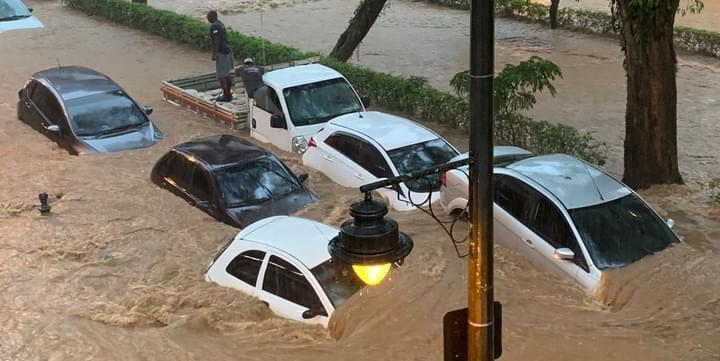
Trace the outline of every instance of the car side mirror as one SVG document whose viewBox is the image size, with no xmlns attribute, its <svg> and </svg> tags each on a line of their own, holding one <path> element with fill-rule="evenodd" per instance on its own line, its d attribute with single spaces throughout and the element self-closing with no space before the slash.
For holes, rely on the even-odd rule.
<svg viewBox="0 0 720 361">
<path fill-rule="evenodd" d="M 45 127 L 46 130 L 51 133 L 57 135 L 60 133 L 60 126 L 56 124 L 52 124 Z"/>
<path fill-rule="evenodd" d="M 575 254 L 571 249 L 567 248 L 560 248 L 556 249 L 553 255 L 556 259 L 569 261 L 574 259 L 575 258 Z"/>
<path fill-rule="evenodd" d="M 152 114 L 153 110 L 153 108 L 149 106 L 145 106 L 144 108 L 143 106 L 143 110 L 146 115 L 148 115 Z"/>
<path fill-rule="evenodd" d="M 363 104 L 365 108 L 369 107 L 371 103 L 370 97 L 366 95 L 362 95 L 361 97 L 361 101 Z"/>
<path fill-rule="evenodd" d="M 673 219 L 669 218 L 666 222 L 667 226 L 671 229 L 674 227 L 674 223 L 675 223 Z"/>
<path fill-rule="evenodd" d="M 325 311 L 322 308 L 318 309 L 314 309 L 310 308 L 312 309 L 308 309 L 302 313 L 303 320 L 304 319 L 311 319 L 317 316 L 321 315 L 325 315 Z"/>
<path fill-rule="evenodd" d="M 28 10 L 31 14 L 34 10 L 33 8 L 28 8 Z"/>
<path fill-rule="evenodd" d="M 284 118 L 278 115 L 271 115 L 270 120 L 270 124 L 271 128 L 277 128 L 286 129 L 287 127 Z"/>
<path fill-rule="evenodd" d="M 298 174 L 298 179 L 301 183 L 305 183 L 309 177 L 308 173 L 303 173 L 299 175 Z"/>
</svg>

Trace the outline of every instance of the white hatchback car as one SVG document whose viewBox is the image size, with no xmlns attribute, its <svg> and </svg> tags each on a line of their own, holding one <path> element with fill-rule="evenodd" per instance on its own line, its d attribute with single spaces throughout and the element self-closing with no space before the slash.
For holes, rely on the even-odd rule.
<svg viewBox="0 0 720 361">
<path fill-rule="evenodd" d="M 565 154 L 535 155 L 516 147 L 496 148 L 494 163 L 494 237 L 497 242 L 526 256 L 538 267 L 575 281 L 591 295 L 601 283 L 603 271 L 627 265 L 647 255 L 662 250 L 680 241 L 671 229 L 672 221 L 664 222 L 658 214 L 631 189 L 599 169 L 583 161 Z M 451 213 L 465 208 L 468 197 L 468 180 L 466 168 L 447 171 L 441 179 L 441 203 L 446 212 Z"/>
<path fill-rule="evenodd" d="M 429 129 L 410 120 L 388 114 L 377 112 L 361 112 L 338 117 L 328 122 L 309 142 L 307 151 L 303 154 L 303 163 L 322 172 L 335 182 L 346 187 L 356 187 L 382 179 L 421 170 L 445 163 L 459 154 L 457 150 L 447 141 Z M 378 190 L 386 203 L 395 210 L 414 210 L 413 203 L 420 205 L 427 204 L 427 199 L 434 203 L 438 198 L 439 176 L 432 176 L 427 179 L 420 179 L 403 183 L 392 188 Z"/>
<path fill-rule="evenodd" d="M 330 317 L 336 308 L 364 286 L 354 273 L 351 266 L 332 261 L 328 250 L 329 240 L 336 236 L 340 230 L 324 224 L 303 218 L 287 216 L 276 216 L 257 221 L 244 229 L 220 251 L 209 267 L 205 276 L 207 280 L 226 287 L 234 288 L 259 299 L 279 316 L 311 324 L 320 324 L 327 328 Z"/>
<path fill-rule="evenodd" d="M 18 0 L 0 0 L 0 33 L 7 31 L 14 30 L 29 29 L 42 28 L 43 24 L 34 16 L 32 14 L 32 9 L 26 7 L 22 1 Z"/>
</svg>

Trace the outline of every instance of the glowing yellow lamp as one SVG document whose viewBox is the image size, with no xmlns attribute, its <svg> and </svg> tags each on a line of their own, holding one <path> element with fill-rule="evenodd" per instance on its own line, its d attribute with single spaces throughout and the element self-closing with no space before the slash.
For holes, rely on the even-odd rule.
<svg viewBox="0 0 720 361">
<path fill-rule="evenodd" d="M 367 285 L 372 286 L 379 284 L 385 277 L 390 270 L 391 264 L 386 262 L 385 264 L 371 265 L 352 265 L 352 267 L 357 276 Z"/>
</svg>

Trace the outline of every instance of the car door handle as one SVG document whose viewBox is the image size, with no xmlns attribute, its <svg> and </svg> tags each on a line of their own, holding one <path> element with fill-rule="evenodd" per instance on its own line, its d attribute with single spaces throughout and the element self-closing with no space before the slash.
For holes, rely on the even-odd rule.
<svg viewBox="0 0 720 361">
<path fill-rule="evenodd" d="M 359 179 L 362 180 L 366 180 L 365 177 L 364 177 L 360 174 L 359 173 L 355 173 L 354 176 Z"/>
<path fill-rule="evenodd" d="M 323 155 L 323 158 L 328 161 L 331 162 L 335 161 L 333 159 L 333 158 L 327 155 Z"/>
<path fill-rule="evenodd" d="M 533 244 L 532 240 L 528 239 L 524 239 L 524 242 L 529 246 L 533 248 L 534 248 L 534 244 Z"/>
<path fill-rule="evenodd" d="M 269 303 L 266 301 L 261 301 L 262 304 L 268 307 L 269 307 Z"/>
</svg>

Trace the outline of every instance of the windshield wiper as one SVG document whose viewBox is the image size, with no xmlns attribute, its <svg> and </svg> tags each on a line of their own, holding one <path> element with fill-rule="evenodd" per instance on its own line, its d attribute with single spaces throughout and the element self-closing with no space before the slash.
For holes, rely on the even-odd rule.
<svg viewBox="0 0 720 361">
<path fill-rule="evenodd" d="M 32 15 L 14 15 L 12 16 L 4 17 L 0 18 L 0 21 L 9 21 L 21 19 L 27 18 L 31 16 Z"/>
<path fill-rule="evenodd" d="M 140 128 L 148 124 L 148 122 L 141 123 L 131 124 L 115 128 L 102 131 L 96 133 L 91 135 L 96 138 L 100 138 L 118 134 L 130 130 Z"/>
</svg>

